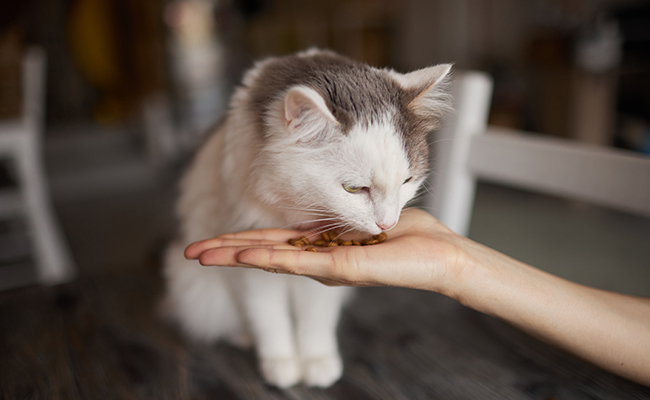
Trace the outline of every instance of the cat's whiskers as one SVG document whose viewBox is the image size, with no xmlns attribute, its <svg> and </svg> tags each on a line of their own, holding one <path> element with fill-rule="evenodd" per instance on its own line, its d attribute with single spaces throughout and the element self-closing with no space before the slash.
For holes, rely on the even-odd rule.
<svg viewBox="0 0 650 400">
<path fill-rule="evenodd" d="M 418 193 L 410 200 L 406 203 L 405 208 L 412 205 L 412 203 L 419 202 L 418 208 L 426 211 L 432 214 L 439 210 L 435 207 L 430 205 L 429 206 L 430 202 L 420 202 L 421 198 L 426 195 L 433 196 L 432 192 L 429 188 L 430 184 L 429 186 L 426 182 L 422 187 L 418 189 Z"/>
<path fill-rule="evenodd" d="M 419 201 L 421 196 L 415 196 L 407 202 L 404 207 L 404 208 L 408 208 L 414 206 L 414 204 L 418 202 Z"/>
<path fill-rule="evenodd" d="M 329 224 L 323 225 L 316 227 L 308 232 L 312 233 L 316 233 L 318 234 L 336 229 L 345 225 L 339 220 L 334 220 L 335 222 Z"/>
<path fill-rule="evenodd" d="M 294 211 L 298 211 L 313 215 L 322 216 L 327 216 L 331 214 L 321 209 L 312 209 L 301 207 L 289 207 L 282 206 L 277 208 L 282 209 Z"/>
<path fill-rule="evenodd" d="M 327 225 L 322 226 L 306 232 L 307 237 L 310 237 L 317 236 L 325 232 L 331 231 L 345 226 L 348 224 L 343 223 L 339 221 L 339 222 Z"/>
<path fill-rule="evenodd" d="M 309 216 L 314 217 L 311 219 L 306 219 L 286 224 L 278 229 L 300 229 L 301 224 L 302 225 L 318 224 L 315 227 L 307 231 L 303 232 L 307 237 L 311 238 L 319 235 L 322 233 L 333 230 L 342 228 L 346 228 L 350 225 L 341 221 L 343 221 L 342 216 L 337 216 L 336 213 L 329 212 L 316 203 L 310 204 L 300 201 L 296 201 L 294 205 L 282 206 L 277 206 L 278 209 L 302 212 Z"/>
<path fill-rule="evenodd" d="M 278 207 L 286 209 L 301 211 L 309 211 L 314 213 L 331 214 L 320 204 L 315 202 L 311 202 L 305 201 L 307 197 L 307 194 L 303 194 L 300 198 L 294 201 L 292 205 L 282 206 Z"/>
<path fill-rule="evenodd" d="M 424 193 L 421 193 L 423 190 L 427 192 L 429 195 L 433 196 L 431 184 L 425 181 L 422 185 L 418 190 L 418 192 L 416 192 L 416 196 L 420 196 Z"/>
<path fill-rule="evenodd" d="M 280 229 L 287 229 L 295 227 L 300 225 L 304 225 L 314 223 L 328 221 L 335 221 L 338 219 L 331 217 L 327 217 L 329 218 L 323 218 L 307 220 L 299 221 L 287 224 L 279 228 Z"/>
<path fill-rule="evenodd" d="M 346 224 L 344 224 L 349 226 L 347 229 L 346 229 L 341 233 L 336 236 L 333 240 L 335 240 L 343 236 L 344 234 L 354 230 L 354 226 L 350 226 L 348 225 L 350 224 Z"/>
</svg>

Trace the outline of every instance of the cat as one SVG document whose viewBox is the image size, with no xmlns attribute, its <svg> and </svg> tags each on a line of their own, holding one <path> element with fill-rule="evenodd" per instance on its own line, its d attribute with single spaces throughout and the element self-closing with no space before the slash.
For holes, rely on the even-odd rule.
<svg viewBox="0 0 650 400">
<path fill-rule="evenodd" d="M 209 342 L 219 339 L 241 346 L 255 346 L 261 373 L 267 383 L 284 388 L 303 382 L 307 386 L 328 387 L 341 377 L 343 366 L 338 347 L 336 332 L 340 311 L 351 293 L 348 287 L 328 287 L 308 278 L 273 274 L 254 269 L 205 267 L 183 258 L 184 247 L 192 242 L 228 232 L 271 227 L 288 227 L 313 231 L 314 235 L 328 229 L 350 230 L 374 235 L 394 227 L 405 204 L 415 196 L 428 171 L 428 134 L 451 107 L 446 88 L 451 66 L 443 64 L 403 74 L 391 70 L 371 67 L 327 50 L 312 49 L 289 56 L 265 59 L 255 64 L 244 76 L 242 85 L 235 90 L 227 115 L 198 151 L 181 181 L 177 209 L 180 225 L 178 239 L 167 248 L 164 271 L 167 287 L 165 303 L 168 312 L 190 338 Z"/>
</svg>

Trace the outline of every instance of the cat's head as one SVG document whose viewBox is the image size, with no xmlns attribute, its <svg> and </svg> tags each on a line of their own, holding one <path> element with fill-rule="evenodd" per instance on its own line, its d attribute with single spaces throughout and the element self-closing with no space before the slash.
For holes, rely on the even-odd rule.
<svg viewBox="0 0 650 400">
<path fill-rule="evenodd" d="M 266 112 L 266 139 L 256 167 L 257 177 L 256 191 L 266 202 L 278 207 L 293 222 L 312 220 L 312 225 L 336 227 L 339 231 L 350 229 L 374 234 L 391 229 L 397 222 L 402 209 L 415 195 L 427 176 L 429 159 L 427 135 L 451 107 L 445 88 L 451 65 L 440 65 L 405 74 L 363 66 L 354 71 L 329 71 L 333 74 L 292 85 L 275 100 Z"/>
</svg>

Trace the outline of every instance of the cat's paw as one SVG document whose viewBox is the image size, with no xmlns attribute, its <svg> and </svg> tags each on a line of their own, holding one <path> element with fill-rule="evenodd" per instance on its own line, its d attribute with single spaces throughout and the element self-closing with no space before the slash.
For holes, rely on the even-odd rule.
<svg viewBox="0 0 650 400">
<path fill-rule="evenodd" d="M 303 360 L 303 380 L 306 385 L 311 386 L 325 388 L 330 386 L 341 377 L 343 370 L 343 364 L 339 354 L 333 354 L 325 356 Z"/>
<path fill-rule="evenodd" d="M 266 382 L 280 388 L 288 388 L 297 384 L 301 379 L 301 375 L 300 364 L 297 358 L 290 357 L 288 358 L 279 358 L 263 359 L 261 362 L 261 372 Z"/>
</svg>

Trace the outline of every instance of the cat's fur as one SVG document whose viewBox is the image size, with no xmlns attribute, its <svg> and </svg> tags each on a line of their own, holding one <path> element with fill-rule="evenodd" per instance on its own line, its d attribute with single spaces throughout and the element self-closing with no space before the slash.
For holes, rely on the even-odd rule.
<svg viewBox="0 0 650 400">
<path fill-rule="evenodd" d="M 167 250 L 165 272 L 167 283 L 166 308 L 188 336 L 208 342 L 222 338 L 235 343 L 255 345 L 262 373 L 267 382 L 284 388 L 302 381 L 308 385 L 325 387 L 336 381 L 343 371 L 336 338 L 336 327 L 341 307 L 350 292 L 348 288 L 325 286 L 308 278 L 270 274 L 260 270 L 204 267 L 183 258 L 183 248 L 191 242 L 228 232 L 271 227 L 286 227 L 312 229 L 339 226 L 339 231 L 351 229 L 369 234 L 377 234 L 394 226 L 405 203 L 413 197 L 426 176 L 428 165 L 427 134 L 450 107 L 444 88 L 450 65 L 440 65 L 405 74 L 369 67 L 328 51 L 312 50 L 292 56 L 268 59 L 258 63 L 244 76 L 243 83 L 234 94 L 228 116 L 199 151 L 182 180 L 177 212 L 181 223 L 179 237 Z M 355 193 L 346 192 L 342 184 L 363 189 Z"/>
</svg>

